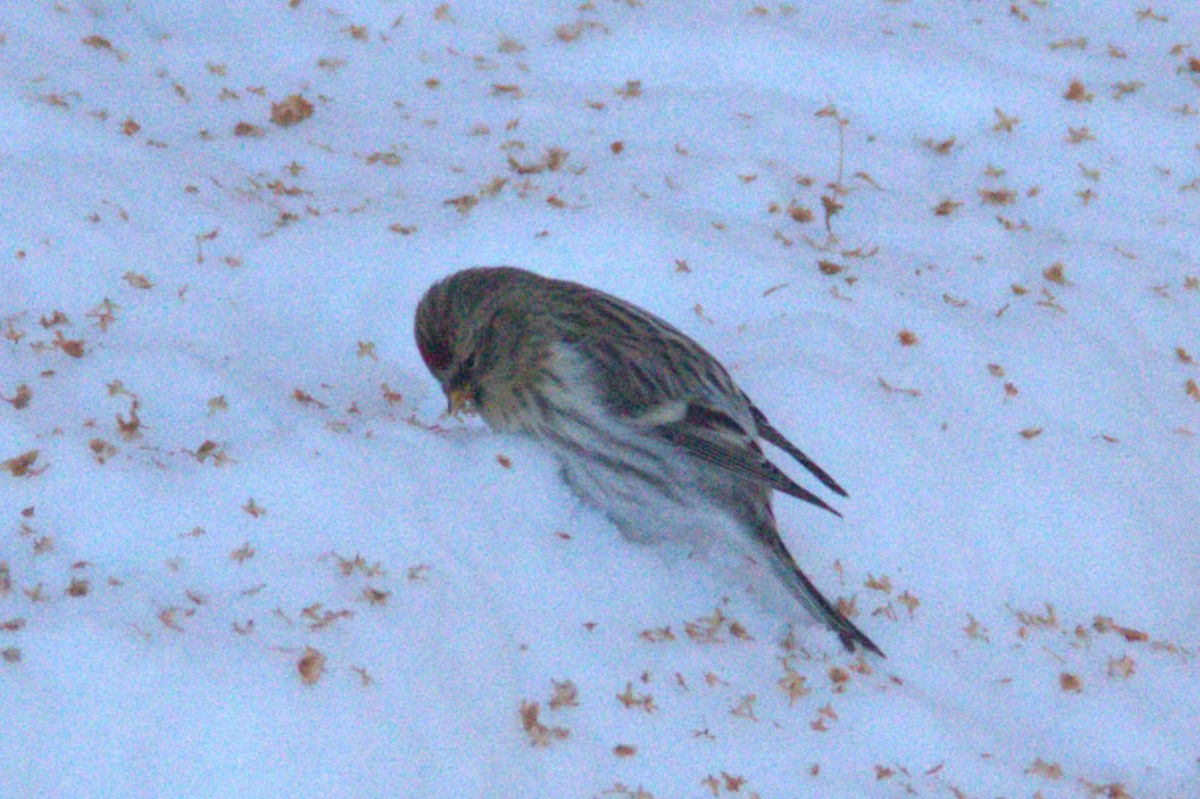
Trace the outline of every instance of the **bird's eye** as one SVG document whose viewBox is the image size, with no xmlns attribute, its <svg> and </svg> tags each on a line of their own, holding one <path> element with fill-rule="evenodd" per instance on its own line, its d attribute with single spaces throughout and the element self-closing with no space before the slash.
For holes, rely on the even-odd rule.
<svg viewBox="0 0 1200 799">
<path fill-rule="evenodd" d="M 472 350 L 463 363 L 461 371 L 465 374 L 470 374 L 474 372 L 477 359 L 477 350 Z"/>
</svg>

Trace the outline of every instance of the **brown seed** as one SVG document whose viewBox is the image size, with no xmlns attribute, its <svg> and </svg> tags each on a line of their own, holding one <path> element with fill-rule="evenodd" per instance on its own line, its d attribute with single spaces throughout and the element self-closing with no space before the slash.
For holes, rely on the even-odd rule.
<svg viewBox="0 0 1200 799">
<path fill-rule="evenodd" d="M 311 117 L 314 112 L 314 105 L 299 94 L 291 94 L 281 102 L 272 104 L 270 122 L 282 127 L 292 126 Z"/>
<path fill-rule="evenodd" d="M 297 663 L 297 668 L 303 683 L 307 685 L 313 685 L 320 679 L 324 671 L 327 658 L 324 654 L 310 647 L 306 647 L 305 651 Z"/>
</svg>

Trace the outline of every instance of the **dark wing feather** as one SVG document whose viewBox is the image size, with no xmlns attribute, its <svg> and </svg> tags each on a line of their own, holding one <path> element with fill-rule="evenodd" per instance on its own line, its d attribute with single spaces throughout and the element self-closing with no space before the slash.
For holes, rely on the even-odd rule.
<svg viewBox="0 0 1200 799">
<path fill-rule="evenodd" d="M 766 458 L 758 444 L 728 415 L 693 403 L 688 406 L 685 417 L 680 421 L 657 425 L 653 430 L 654 434 L 682 448 L 692 455 L 760 484 L 800 499 L 839 516 L 838 512 L 814 494 L 796 483 Z"/>
<path fill-rule="evenodd" d="M 788 440 L 785 436 L 772 426 L 766 415 L 743 393 L 743 397 L 749 406 L 755 422 L 758 434 L 763 439 L 787 453 L 831 490 L 843 497 L 848 497 L 847 493 L 839 484 L 797 447 Z"/>
</svg>

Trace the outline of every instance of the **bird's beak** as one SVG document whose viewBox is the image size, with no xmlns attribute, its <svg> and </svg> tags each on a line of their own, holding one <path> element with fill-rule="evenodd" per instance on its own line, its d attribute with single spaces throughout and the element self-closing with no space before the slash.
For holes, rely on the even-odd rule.
<svg viewBox="0 0 1200 799">
<path fill-rule="evenodd" d="M 457 416 L 462 412 L 471 413 L 473 409 L 473 394 L 469 389 L 461 388 L 454 388 L 447 392 L 448 405 L 447 411 L 448 415 Z"/>
</svg>

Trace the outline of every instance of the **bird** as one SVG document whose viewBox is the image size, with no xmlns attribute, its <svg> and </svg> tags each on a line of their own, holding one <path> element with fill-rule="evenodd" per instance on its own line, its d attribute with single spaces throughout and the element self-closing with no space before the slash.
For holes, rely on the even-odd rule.
<svg viewBox="0 0 1200 799">
<path fill-rule="evenodd" d="M 447 413 L 478 414 L 494 432 L 526 434 L 552 452 L 569 487 L 588 504 L 603 512 L 627 539 L 644 540 L 683 534 L 722 515 L 760 553 L 792 596 L 816 618 L 836 634 L 847 651 L 863 649 L 884 658 L 882 650 L 822 594 L 797 563 L 781 537 L 772 507 L 772 492 L 779 491 L 841 517 L 837 510 L 790 478 L 764 454 L 763 441 L 788 455 L 833 493 L 847 498 L 847 491 L 775 427 L 714 356 L 680 330 L 651 313 L 617 297 L 579 283 L 547 277 L 514 266 L 479 266 L 456 271 L 429 287 L 415 308 L 414 333 L 419 354 L 447 398 Z"/>
</svg>

